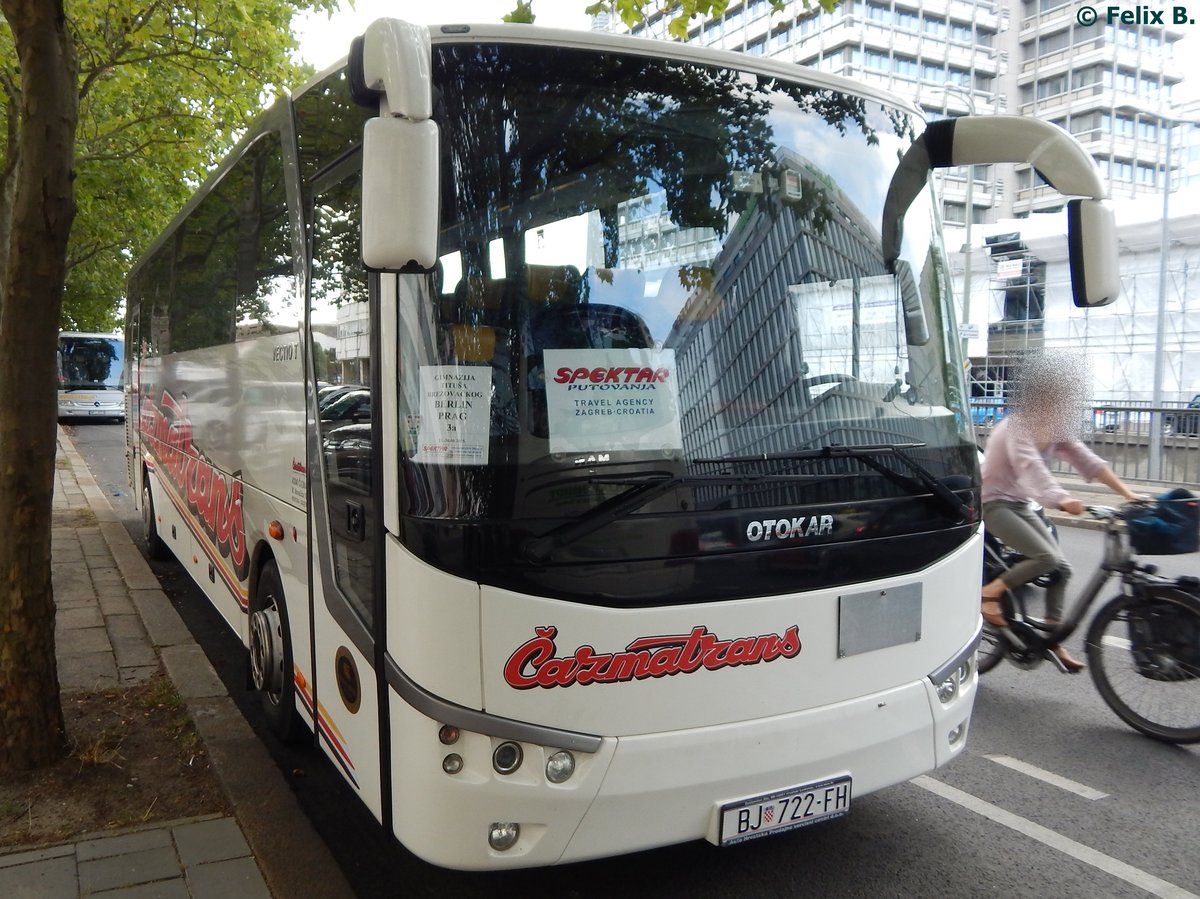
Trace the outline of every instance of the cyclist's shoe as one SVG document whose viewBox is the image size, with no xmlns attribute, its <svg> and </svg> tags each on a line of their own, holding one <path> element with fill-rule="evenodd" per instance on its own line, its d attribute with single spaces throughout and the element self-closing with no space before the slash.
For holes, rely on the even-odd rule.
<svg viewBox="0 0 1200 899">
<path fill-rule="evenodd" d="M 995 627 L 1003 627 L 1007 626 L 1007 621 L 1004 615 L 1001 601 L 998 599 L 992 599 L 984 598 L 981 605 L 981 612 L 982 616 L 987 623 Z"/>
<path fill-rule="evenodd" d="M 1065 647 L 1060 644 L 1049 647 L 1049 652 L 1053 655 L 1054 659 L 1064 673 L 1073 674 L 1079 673 L 1086 668 L 1085 664 L 1072 656 Z"/>
</svg>

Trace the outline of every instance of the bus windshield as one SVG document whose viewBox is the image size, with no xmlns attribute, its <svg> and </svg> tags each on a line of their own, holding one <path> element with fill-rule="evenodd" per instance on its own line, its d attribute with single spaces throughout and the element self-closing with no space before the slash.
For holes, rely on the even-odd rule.
<svg viewBox="0 0 1200 899">
<path fill-rule="evenodd" d="M 399 275 L 399 410 L 403 501 L 409 532 L 438 523 L 479 524 L 502 569 L 631 556 L 684 557 L 765 547 L 784 511 L 810 545 L 848 539 L 835 510 L 874 500 L 900 502 L 890 534 L 946 527 L 953 505 L 938 501 L 929 481 L 970 490 L 975 473 L 969 418 L 961 392 L 946 265 L 928 188 L 908 209 L 900 261 L 885 265 L 879 236 L 889 179 L 921 124 L 900 110 L 826 87 L 676 60 L 502 44 L 434 44 L 435 110 L 443 156 L 440 261 L 433 274 Z M 902 446 L 904 458 L 876 453 L 879 446 Z M 431 549 L 431 561 L 454 569 L 454 562 Z M 856 445 L 874 450 L 856 454 L 835 450 Z"/>
<path fill-rule="evenodd" d="M 122 390 L 124 385 L 124 365 L 123 342 L 122 338 L 99 335 L 84 335 L 62 334 L 59 339 L 58 357 L 59 389 L 68 391 L 75 390 Z"/>
</svg>

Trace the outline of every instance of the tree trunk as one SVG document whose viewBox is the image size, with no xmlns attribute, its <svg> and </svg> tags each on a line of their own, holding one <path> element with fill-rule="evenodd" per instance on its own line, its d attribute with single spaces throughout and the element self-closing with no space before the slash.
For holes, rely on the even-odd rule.
<svg viewBox="0 0 1200 899">
<path fill-rule="evenodd" d="M 5 165 L 0 171 L 0 309 L 3 308 L 4 293 L 7 283 L 7 274 L 8 248 L 11 241 L 11 223 L 17 173 L 19 166 L 18 122 L 20 118 L 17 98 L 12 90 L 13 85 L 10 79 L 0 73 L 0 83 L 6 95 L 6 129 L 4 155 Z"/>
<path fill-rule="evenodd" d="M 73 159 L 78 110 L 76 54 L 66 27 L 63 0 L 0 0 L 0 7 L 11 28 L 20 66 L 20 169 L 14 197 L 3 306 L 0 310 L 0 495 L 0 775 L 53 762 L 66 751 L 54 645 L 54 603 L 51 584 L 50 548 L 57 417 L 55 353 L 64 288 L 67 244 L 74 214 Z"/>
</svg>

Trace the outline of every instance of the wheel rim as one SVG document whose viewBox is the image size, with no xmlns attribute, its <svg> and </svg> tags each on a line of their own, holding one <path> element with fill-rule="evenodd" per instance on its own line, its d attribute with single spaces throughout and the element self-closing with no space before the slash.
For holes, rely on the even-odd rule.
<svg viewBox="0 0 1200 899">
<path fill-rule="evenodd" d="M 256 690 L 263 692 L 275 703 L 279 703 L 282 693 L 282 655 L 280 651 L 279 640 L 281 633 L 278 613 L 273 607 L 252 612 L 250 623 L 250 661 L 252 682 Z"/>
<path fill-rule="evenodd" d="M 144 530 L 147 540 L 151 540 L 154 534 L 155 518 L 153 511 L 151 494 L 149 486 L 146 484 L 143 488 L 142 505 L 142 517 Z"/>
</svg>

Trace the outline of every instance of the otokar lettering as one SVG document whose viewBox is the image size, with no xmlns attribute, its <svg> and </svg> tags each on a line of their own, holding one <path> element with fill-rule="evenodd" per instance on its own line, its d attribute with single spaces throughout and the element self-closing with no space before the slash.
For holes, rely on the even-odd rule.
<svg viewBox="0 0 1200 899">
<path fill-rule="evenodd" d="M 535 627 L 536 636 L 520 646 L 509 657 L 503 669 L 506 682 L 515 689 L 549 688 L 606 683 L 618 683 L 683 674 L 770 662 L 780 658 L 794 658 L 802 650 L 797 626 L 793 625 L 782 633 L 723 640 L 702 626 L 694 627 L 689 634 L 657 636 L 635 639 L 622 652 L 598 653 L 589 645 L 581 646 L 568 656 L 557 657 L 556 626 Z"/>
<path fill-rule="evenodd" d="M 204 456 L 193 443 L 192 426 L 185 409 L 164 389 L 159 404 L 147 403 L 143 406 L 140 424 L 143 435 L 152 438 L 151 453 L 156 458 L 159 472 L 166 477 L 202 524 L 205 531 L 223 557 L 228 560 L 238 580 L 245 581 L 249 571 L 249 560 L 246 545 L 241 482 L 220 472 Z"/>
<path fill-rule="evenodd" d="M 823 536 L 833 533 L 834 518 L 829 514 L 814 515 L 804 516 L 790 516 L 750 521 L 746 529 L 746 539 L 751 542 L 778 540 L 790 540 L 810 536 Z"/>
</svg>

